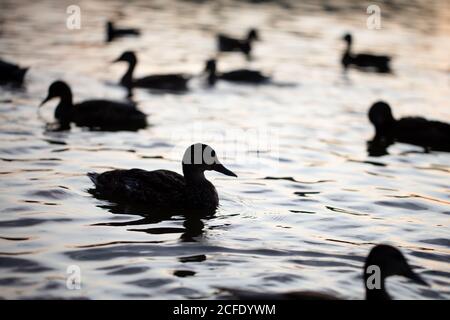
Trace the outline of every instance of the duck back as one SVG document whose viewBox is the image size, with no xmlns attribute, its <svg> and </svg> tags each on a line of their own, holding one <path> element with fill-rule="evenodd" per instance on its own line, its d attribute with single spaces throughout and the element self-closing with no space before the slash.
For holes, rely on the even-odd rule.
<svg viewBox="0 0 450 320">
<path fill-rule="evenodd" d="M 183 91 L 187 90 L 187 82 L 189 79 L 181 74 L 169 74 L 165 75 L 153 75 L 142 78 L 136 79 L 134 81 L 133 86 L 137 87 L 154 89 L 172 91 Z"/>
<path fill-rule="evenodd" d="M 352 64 L 356 65 L 357 67 L 366 68 L 375 68 L 378 72 L 385 73 L 391 72 L 390 63 L 391 58 L 389 56 L 385 56 L 368 54 L 356 54 L 350 58 Z"/>
<path fill-rule="evenodd" d="M 261 73 L 261 72 L 253 70 L 239 69 L 240 70 L 236 70 L 228 72 L 222 73 L 219 77 L 219 78 L 224 80 L 236 82 L 259 83 L 267 82 L 270 78 L 266 76 Z"/>
<path fill-rule="evenodd" d="M 430 121 L 420 117 L 406 117 L 408 118 L 403 118 L 397 121 L 394 133 L 397 141 L 407 143 L 414 144 L 435 150 L 450 151 L 450 124 L 437 121 Z"/>
<path fill-rule="evenodd" d="M 164 170 L 147 171 L 139 169 L 133 169 L 129 170 L 116 170 L 110 171 L 100 174 L 90 173 L 89 176 L 97 187 L 89 192 L 100 198 L 106 199 L 118 202 L 125 202 L 135 204 L 144 204 L 152 208 L 159 209 L 191 209 L 195 208 L 204 209 L 215 209 L 218 205 L 218 196 L 214 187 L 209 181 L 205 180 L 198 184 L 189 184 L 182 175 L 172 171 Z"/>
<path fill-rule="evenodd" d="M 19 84 L 19 85 L 23 83 L 24 77 L 28 69 L 26 68 L 21 68 L 18 66 L 14 64 L 1 60 L 0 61 L 0 84 L 12 83 Z"/>
<path fill-rule="evenodd" d="M 77 126 L 84 127 L 97 128 L 101 130 L 136 130 L 147 127 L 146 115 L 134 107 L 136 105 L 106 100 L 89 100 L 75 105 L 73 109 L 72 120 Z"/>
</svg>

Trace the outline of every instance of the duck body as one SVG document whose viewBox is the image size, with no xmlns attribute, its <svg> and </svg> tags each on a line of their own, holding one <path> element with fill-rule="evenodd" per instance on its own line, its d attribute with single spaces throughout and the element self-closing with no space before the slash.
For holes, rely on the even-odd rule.
<svg viewBox="0 0 450 320">
<path fill-rule="evenodd" d="M 143 128 L 147 126 L 146 116 L 143 112 L 139 111 L 133 103 L 126 103 L 108 100 L 88 100 L 77 104 L 73 104 L 71 91 L 68 85 L 61 81 L 56 81 L 49 87 L 49 94 L 42 104 L 55 97 L 59 97 L 60 101 L 55 111 L 55 117 L 58 121 L 61 130 L 65 130 L 70 128 L 70 124 L 73 123 L 80 127 L 86 127 L 96 130 L 105 130 L 110 131 L 127 130 L 134 131 Z"/>
<path fill-rule="evenodd" d="M 208 83 L 210 86 L 214 86 L 217 80 L 223 80 L 231 82 L 247 84 L 262 84 L 270 82 L 270 77 L 267 76 L 256 70 L 240 69 L 232 71 L 220 73 L 217 72 L 216 64 L 216 60 L 211 59 L 206 62 L 205 71 L 208 76 Z"/>
<path fill-rule="evenodd" d="M 256 29 L 251 29 L 245 39 L 237 39 L 224 34 L 217 34 L 217 48 L 219 52 L 241 52 L 246 55 L 249 60 L 251 54 L 252 46 L 253 41 L 258 40 L 258 34 Z"/>
<path fill-rule="evenodd" d="M 24 80 L 25 75 L 28 69 L 29 68 L 22 68 L 17 65 L 14 64 L 3 60 L 0 60 L 0 84 L 7 84 L 22 85 Z"/>
<path fill-rule="evenodd" d="M 187 85 L 189 78 L 182 74 L 164 74 L 160 75 L 153 75 L 137 79 L 133 79 L 132 84 L 133 87 L 146 88 L 159 90 L 172 91 L 187 91 L 188 89 Z M 120 83 L 126 87 L 127 80 Z"/>
<path fill-rule="evenodd" d="M 115 27 L 113 22 L 109 21 L 106 24 L 106 41 L 109 42 L 113 41 L 115 38 L 129 36 L 136 36 L 140 35 L 140 31 L 138 29 L 132 28 L 119 28 Z"/>
<path fill-rule="evenodd" d="M 204 175 L 204 171 L 209 170 L 217 171 L 230 176 L 237 176 L 232 172 L 225 168 L 218 160 L 214 150 L 209 146 L 202 144 L 194 144 L 187 149 L 183 157 L 183 175 L 167 170 L 146 171 L 141 169 L 119 170 L 114 170 L 102 173 L 87 173 L 96 187 L 89 192 L 99 198 L 121 203 L 144 205 L 156 210 L 188 210 L 215 211 L 219 204 L 219 199 L 216 189 L 212 183 L 208 181 Z M 206 158 L 207 153 L 210 157 Z"/>
<path fill-rule="evenodd" d="M 374 140 L 380 140 L 405 143 L 417 145 L 427 149 L 450 152 L 450 124 L 437 121 L 428 120 L 420 117 L 406 117 L 397 120 L 393 118 L 391 110 L 389 105 L 382 100 L 372 105 L 369 114 L 369 118 L 375 127 L 376 132 Z"/>
<path fill-rule="evenodd" d="M 137 59 L 135 53 L 131 51 L 125 51 L 119 58 L 114 61 L 119 63 L 120 61 L 128 63 L 128 68 L 126 72 L 120 81 L 121 85 L 129 89 L 134 88 L 134 87 L 151 89 L 168 91 L 179 92 L 187 91 L 188 89 L 187 84 L 191 77 L 183 74 L 168 74 L 150 75 L 145 77 L 134 79 L 133 74 L 135 68 L 137 64 Z"/>
<path fill-rule="evenodd" d="M 233 38 L 223 34 L 218 34 L 217 37 L 217 43 L 218 51 L 223 52 L 241 52 L 248 57 L 249 56 L 251 52 L 252 46 L 250 41 Z"/>
<path fill-rule="evenodd" d="M 387 56 L 366 54 L 358 54 L 354 55 L 349 53 L 345 53 L 342 62 L 344 68 L 348 68 L 350 66 L 354 66 L 358 68 L 365 69 L 369 69 L 371 68 L 380 73 L 391 73 L 390 62 L 391 58 Z"/>
<path fill-rule="evenodd" d="M 87 127 L 95 129 L 116 131 L 125 130 L 135 131 L 146 127 L 147 125 L 146 115 L 140 111 L 132 104 L 123 103 L 109 100 L 89 100 L 74 105 L 72 117 L 72 122 L 81 127 Z"/>
<path fill-rule="evenodd" d="M 390 132 L 387 134 L 393 136 L 395 140 L 405 143 L 418 145 L 427 148 L 438 151 L 446 151 L 450 152 L 450 124 L 437 121 L 431 121 L 424 118 L 416 117 L 408 117 L 397 120 Z"/>
<path fill-rule="evenodd" d="M 194 209 L 213 210 L 217 208 L 219 201 L 217 192 L 213 184 L 205 179 L 198 183 L 188 183 L 184 177 L 176 172 L 165 170 L 146 171 L 139 169 L 131 169 L 129 170 L 115 170 L 99 174 L 93 173 L 89 173 L 90 179 L 94 182 L 96 189 L 92 192 L 98 197 L 116 201 L 150 206 L 157 209 Z"/>
<path fill-rule="evenodd" d="M 342 58 L 341 62 L 345 70 L 346 69 L 351 66 L 365 70 L 373 70 L 379 73 L 391 73 L 391 69 L 390 65 L 391 57 L 384 55 L 376 55 L 364 53 L 359 54 L 355 54 L 351 53 L 352 37 L 349 33 L 342 38 L 347 42 L 347 46 Z"/>
<path fill-rule="evenodd" d="M 235 82 L 249 83 L 256 84 L 260 84 L 268 82 L 270 79 L 270 77 L 266 76 L 259 71 L 255 70 L 243 69 L 239 69 L 237 70 L 231 71 L 218 74 L 218 78 L 226 81 Z"/>
</svg>

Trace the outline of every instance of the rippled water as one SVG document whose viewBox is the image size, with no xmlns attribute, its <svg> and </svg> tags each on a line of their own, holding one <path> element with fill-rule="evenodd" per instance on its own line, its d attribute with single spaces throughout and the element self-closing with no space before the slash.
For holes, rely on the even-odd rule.
<svg viewBox="0 0 450 320">
<path fill-rule="evenodd" d="M 450 122 L 449 91 L 450 12 L 447 1 L 392 1 L 382 5 L 382 30 L 369 30 L 366 26 L 366 4 L 343 1 L 268 2 L 249 4 L 244 2 L 146 1 L 30 1 L 3 0 L 0 15 L 0 56 L 30 66 L 25 90 L 0 89 L 0 174 L 0 296 L 4 298 L 219 298 L 218 286 L 278 291 L 307 289 L 335 293 L 348 298 L 363 298 L 361 275 L 364 258 L 375 243 L 389 243 L 400 247 L 416 270 L 432 285 L 426 289 L 399 278 L 389 279 L 387 288 L 395 298 L 450 298 L 450 250 L 449 227 L 450 203 L 450 154 L 436 152 L 424 153 L 418 147 L 401 144 L 390 146 L 388 156 L 368 157 L 366 143 L 374 133 L 365 115 L 371 103 L 381 98 L 391 102 L 396 116 L 419 115 Z M 76 101 L 101 97 L 122 99 L 126 93 L 115 85 L 126 66 L 109 64 L 125 49 L 134 49 L 140 58 L 135 75 L 157 72 L 201 73 L 204 61 L 215 53 L 214 33 L 221 31 L 242 35 L 251 25 L 260 29 L 263 41 L 256 44 L 255 59 L 248 64 L 241 55 L 228 55 L 219 61 L 219 70 L 250 66 L 272 74 L 279 85 L 255 87 L 237 86 L 221 83 L 213 90 L 205 88 L 200 77 L 193 79 L 186 95 L 154 94 L 138 90 L 135 95 L 141 109 L 149 114 L 150 128 L 136 132 L 90 132 L 75 128 L 70 132 L 48 132 L 35 112 L 53 79 L 65 79 L 72 87 Z M 85 191 L 92 186 L 85 172 L 137 167 L 150 170 L 163 168 L 181 172 L 180 160 L 185 147 L 200 140 L 214 147 L 224 163 L 240 177 L 236 179 L 208 172 L 208 177 L 219 190 L 221 205 L 215 216 L 201 221 L 178 216 L 162 221 L 147 219 L 134 212 L 94 198 Z M 354 33 L 355 49 L 393 54 L 394 76 L 382 76 L 354 71 L 344 78 L 340 67 L 341 35 L 348 30 Z M 143 36 L 104 44 L 103 26 L 107 18 L 142 29 Z M 82 30 L 66 30 L 66 6 L 76 3 L 82 10 Z M 75 264 L 81 271 L 81 290 L 66 289 L 67 267 Z M 45 106 L 43 115 L 50 121 L 54 108 Z"/>
</svg>

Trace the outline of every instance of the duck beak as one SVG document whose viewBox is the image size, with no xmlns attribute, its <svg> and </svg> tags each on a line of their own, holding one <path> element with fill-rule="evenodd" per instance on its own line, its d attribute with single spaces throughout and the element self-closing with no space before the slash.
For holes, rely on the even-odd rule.
<svg viewBox="0 0 450 320">
<path fill-rule="evenodd" d="M 228 176 L 232 176 L 237 177 L 237 175 L 228 169 L 220 163 L 219 163 L 215 165 L 213 170 L 221 173 Z"/>
<path fill-rule="evenodd" d="M 52 99 L 52 98 L 51 96 L 47 96 L 41 103 L 38 107 L 38 108 L 42 107 L 45 103 Z"/>
<path fill-rule="evenodd" d="M 404 275 L 404 276 L 419 284 L 421 284 L 425 286 L 429 286 L 429 284 L 422 279 L 419 275 L 410 269 Z"/>
</svg>

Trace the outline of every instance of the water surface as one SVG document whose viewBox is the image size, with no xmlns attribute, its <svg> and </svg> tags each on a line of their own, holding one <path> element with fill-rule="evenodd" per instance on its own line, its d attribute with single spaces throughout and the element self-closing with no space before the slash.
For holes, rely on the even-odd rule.
<svg viewBox="0 0 450 320">
<path fill-rule="evenodd" d="M 382 30 L 369 30 L 366 26 L 366 4 L 347 1 L 264 2 L 252 5 L 242 1 L 215 2 L 179 1 L 39 1 L 35 2 L 3 0 L 0 15 L 0 56 L 30 66 L 25 90 L 0 89 L 0 270 L 0 297 L 4 298 L 175 299 L 187 298 L 210 299 L 220 297 L 218 286 L 277 291 L 298 290 L 317 290 L 357 299 L 364 297 L 361 275 L 364 258 L 374 244 L 389 243 L 401 248 L 418 272 L 432 285 L 426 289 L 399 278 L 389 279 L 388 289 L 396 299 L 450 299 L 450 250 L 449 227 L 450 203 L 450 154 L 436 152 L 426 153 L 418 147 L 402 144 L 392 145 L 384 157 L 369 157 L 365 143 L 374 135 L 366 114 L 371 103 L 381 98 L 392 104 L 395 116 L 420 115 L 449 122 L 449 9 L 447 1 L 394 1 L 382 5 Z M 110 64 L 123 50 L 136 50 L 139 60 L 136 76 L 154 72 L 201 73 L 205 60 L 214 55 L 216 32 L 243 35 L 250 26 L 259 28 L 263 41 L 256 44 L 254 61 L 248 62 L 240 55 L 228 55 L 219 61 L 219 70 L 246 67 L 258 68 L 272 75 L 279 85 L 247 87 L 221 83 L 213 90 L 204 87 L 201 77 L 192 79 L 190 93 L 183 95 L 157 94 L 137 90 L 134 98 L 149 116 L 150 128 L 136 132 L 91 132 L 75 128 L 70 132 L 47 132 L 36 111 L 52 80 L 65 79 L 72 87 L 76 101 L 102 97 L 123 99 L 126 93 L 116 85 L 126 66 Z M 120 168 L 167 169 L 181 172 L 181 158 L 186 146 L 199 141 L 212 145 L 226 165 L 240 176 L 236 179 L 213 173 L 206 174 L 219 190 L 221 205 L 215 216 L 207 219 L 187 219 L 180 214 L 159 222 L 141 217 L 139 212 L 94 199 L 86 190 L 92 186 L 85 172 Z M 343 48 L 342 35 L 349 30 L 355 35 L 355 50 L 393 54 L 394 75 L 384 76 L 354 71 L 344 77 L 338 61 Z M 108 18 L 142 29 L 143 36 L 104 44 L 103 25 Z M 77 3 L 82 9 L 82 29 L 69 31 L 65 26 L 66 7 Z M 66 289 L 67 267 L 73 265 L 80 267 L 82 277 L 81 290 Z M 43 108 L 43 116 L 50 121 L 56 101 Z"/>
</svg>

